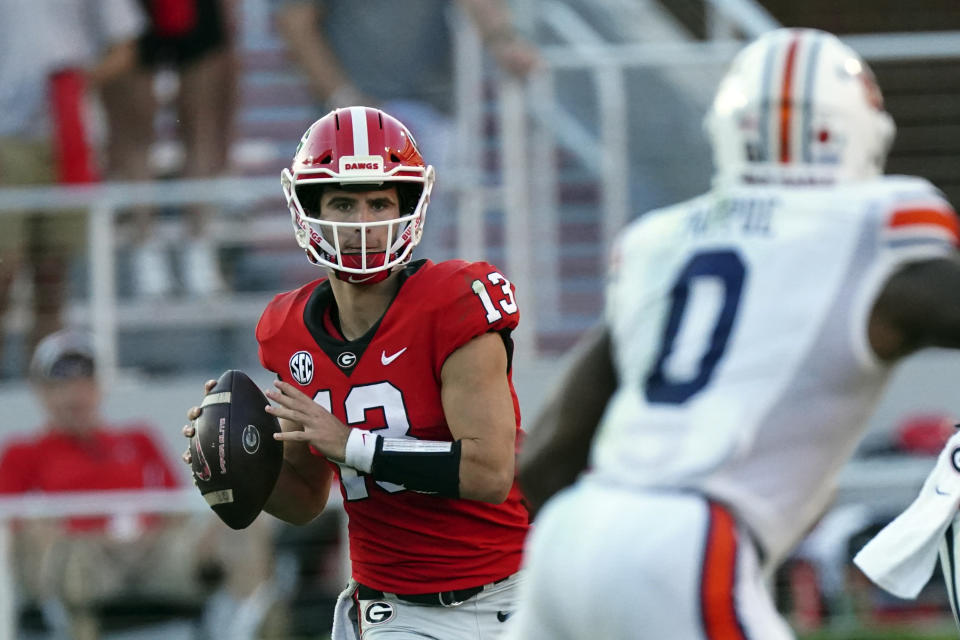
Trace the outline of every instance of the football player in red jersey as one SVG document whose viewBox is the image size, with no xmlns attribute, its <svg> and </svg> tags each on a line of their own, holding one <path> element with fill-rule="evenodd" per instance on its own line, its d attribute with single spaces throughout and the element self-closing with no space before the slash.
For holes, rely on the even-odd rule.
<svg viewBox="0 0 960 640">
<path fill-rule="evenodd" d="M 512 332 L 520 317 L 513 286 L 495 266 L 483 262 L 412 260 L 411 252 L 421 237 L 434 176 L 405 125 L 387 114 L 372 108 L 352 107 L 333 111 L 313 124 L 302 138 L 291 167 L 281 177 L 298 244 L 328 276 L 273 298 L 256 328 L 261 362 L 279 377 L 267 395 L 276 404 L 268 409 L 281 420 L 285 461 L 265 511 L 291 523 L 308 523 L 325 507 L 332 478 L 337 475 L 347 515 L 353 580 L 338 600 L 333 638 L 442 638 L 453 640 L 497 637 L 511 612 L 528 516 L 514 478 L 514 459 L 519 427 L 519 407 L 511 379 Z"/>
</svg>

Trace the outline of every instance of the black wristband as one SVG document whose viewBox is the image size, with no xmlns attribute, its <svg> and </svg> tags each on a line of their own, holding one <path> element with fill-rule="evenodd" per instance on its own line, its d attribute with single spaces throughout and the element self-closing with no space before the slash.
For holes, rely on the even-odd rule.
<svg viewBox="0 0 960 640">
<path fill-rule="evenodd" d="M 388 438 L 378 437 L 372 463 L 371 474 L 374 479 L 400 484 L 410 490 L 452 498 L 459 498 L 459 470 L 461 454 L 461 441 L 450 442 L 430 441 L 402 438 Z"/>
</svg>

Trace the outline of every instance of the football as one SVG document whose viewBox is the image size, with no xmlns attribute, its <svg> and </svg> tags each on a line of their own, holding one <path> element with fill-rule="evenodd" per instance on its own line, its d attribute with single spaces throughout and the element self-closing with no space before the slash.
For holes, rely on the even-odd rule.
<svg viewBox="0 0 960 640">
<path fill-rule="evenodd" d="M 269 402 L 260 389 L 246 374 L 238 370 L 227 370 L 201 402 L 201 413 L 195 422 L 195 434 L 190 443 L 191 463 L 196 484 L 206 501 L 220 518 L 233 529 L 242 529 L 251 524 L 260 512 L 272 492 L 281 468 L 283 456 L 282 442 L 273 439 L 273 433 L 280 431 L 279 421 L 263 409 Z"/>
</svg>

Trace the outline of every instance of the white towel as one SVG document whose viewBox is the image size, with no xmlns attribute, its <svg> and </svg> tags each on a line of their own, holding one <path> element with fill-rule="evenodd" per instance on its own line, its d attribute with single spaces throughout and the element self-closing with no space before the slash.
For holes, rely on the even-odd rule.
<svg viewBox="0 0 960 640">
<path fill-rule="evenodd" d="M 345 589 L 339 595 L 335 607 L 333 619 L 333 627 L 331 636 L 331 640 L 359 640 L 356 628 L 351 619 L 350 610 L 353 605 L 352 597 L 357 588 L 357 583 L 351 579 Z"/>
<path fill-rule="evenodd" d="M 948 592 L 948 597 L 955 622 L 960 629 L 960 603 L 958 603 L 958 594 L 960 594 L 960 574 L 958 574 L 958 551 L 960 551 L 960 515 L 956 515 L 948 528 L 941 542 L 940 549 L 940 558 L 941 566 Z"/>
<path fill-rule="evenodd" d="M 854 563 L 875 583 L 892 594 L 902 598 L 915 598 L 930 578 L 937 560 L 938 550 L 947 528 L 953 520 L 960 506 L 960 431 L 952 436 L 939 456 L 935 466 L 925 481 L 917 497 L 909 507 L 883 529 L 860 550 L 854 558 Z"/>
</svg>

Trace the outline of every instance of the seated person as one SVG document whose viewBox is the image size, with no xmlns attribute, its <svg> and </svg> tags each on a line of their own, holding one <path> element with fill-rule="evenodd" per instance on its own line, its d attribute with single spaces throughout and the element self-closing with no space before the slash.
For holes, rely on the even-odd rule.
<svg viewBox="0 0 960 640">
<path fill-rule="evenodd" d="M 48 625 L 68 627 L 60 630 L 79 640 L 98 638 L 102 621 L 96 616 L 99 606 L 127 598 L 172 603 L 202 603 L 211 586 L 223 586 L 220 602 L 226 597 L 239 605 L 272 576 L 271 533 L 269 524 L 261 521 L 241 533 L 230 530 L 210 512 L 190 515 L 96 515 L 55 519 L 28 519 L 15 523 L 14 542 L 22 595 L 42 608 Z M 45 414 L 42 432 L 13 438 L 0 452 L 0 495 L 89 491 L 174 489 L 183 486 L 183 479 L 147 424 L 110 425 L 101 414 L 101 389 L 95 377 L 95 358 L 89 335 L 73 331 L 61 331 L 45 337 L 37 346 L 30 367 L 31 385 Z"/>
</svg>

